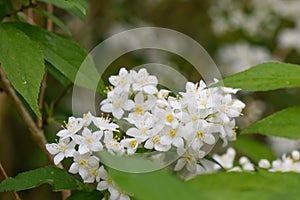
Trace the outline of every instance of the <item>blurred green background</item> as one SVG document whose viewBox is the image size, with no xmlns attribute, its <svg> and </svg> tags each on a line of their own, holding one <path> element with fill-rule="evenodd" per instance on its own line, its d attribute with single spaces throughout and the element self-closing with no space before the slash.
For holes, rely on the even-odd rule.
<svg viewBox="0 0 300 200">
<path fill-rule="evenodd" d="M 258 1 L 240 1 L 224 0 L 220 1 L 202 0 L 102 0 L 89 0 L 89 10 L 86 20 L 81 21 L 63 10 L 55 8 L 54 14 L 63 20 L 70 28 L 73 39 L 89 51 L 101 42 L 113 34 L 122 31 L 133 28 L 149 26 L 162 27 L 176 30 L 189 36 L 201 44 L 214 59 L 224 76 L 229 75 L 247 68 L 260 62 L 272 60 L 300 63 L 299 53 L 296 46 L 288 46 L 288 41 L 284 44 L 284 39 L 280 40 L 284 31 L 298 28 L 297 16 L 280 15 L 281 11 Z M 13 176 L 21 172 L 47 165 L 49 164 L 46 157 L 30 137 L 27 128 L 18 115 L 11 102 L 4 92 L 0 92 L 0 160 L 8 175 Z M 300 89 L 290 89 L 267 92 L 251 93 L 241 92 L 240 97 L 247 105 L 243 116 L 238 125 L 242 128 L 261 118 L 286 107 L 300 104 Z M 114 61 L 109 69 L 105 71 L 102 79 L 106 80 L 109 75 L 116 73 L 121 66 L 129 68 L 146 63 L 150 60 L 159 63 L 170 63 L 189 80 L 194 82 L 199 81 L 201 77 L 190 64 L 183 59 L 171 53 L 158 50 L 142 50 L 141 55 L 134 52 L 126 54 Z M 72 86 L 67 90 L 49 74 L 47 84 L 45 102 L 48 106 L 57 100 L 56 108 L 51 121 L 46 128 L 47 139 L 52 142 L 55 140 L 55 135 L 63 121 L 72 115 L 71 105 Z M 49 186 L 45 185 L 35 189 L 19 192 L 20 198 L 25 199 L 35 200 L 60 199 L 60 193 L 52 193 Z M 43 27 L 45 19 L 35 14 L 34 20 Z M 7 200 L 12 198 L 9 193 L 0 193 L 0 199 Z M 272 142 L 265 138 L 258 138 L 272 146 Z M 59 28 L 55 26 L 55 32 L 63 33 Z M 247 13 L 242 18 L 240 12 Z M 248 23 L 250 27 L 241 27 Z M 257 31 L 251 32 L 256 27 Z M 300 145 L 296 142 L 296 147 Z M 70 163 L 65 162 L 66 166 Z"/>
</svg>

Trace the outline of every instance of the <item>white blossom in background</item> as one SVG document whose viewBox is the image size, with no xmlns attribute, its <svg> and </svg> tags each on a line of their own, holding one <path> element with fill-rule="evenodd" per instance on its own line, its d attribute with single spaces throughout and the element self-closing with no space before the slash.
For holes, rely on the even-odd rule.
<svg viewBox="0 0 300 200">
<path fill-rule="evenodd" d="M 259 162 L 259 167 L 266 169 L 271 172 L 295 172 L 300 173 L 300 153 L 298 150 L 294 150 L 290 155 L 286 154 L 283 154 L 282 157 L 275 160 L 270 163 L 269 161 L 265 159 L 261 159 Z"/>
<path fill-rule="evenodd" d="M 236 42 L 238 43 L 228 44 L 220 48 L 217 53 L 216 57 L 218 65 L 219 66 L 221 71 L 224 76 L 228 76 L 245 70 L 260 63 L 271 61 L 272 61 L 276 60 L 273 58 L 268 50 L 261 46 L 258 46 L 252 45 L 246 42 Z"/>
<path fill-rule="evenodd" d="M 216 35 L 221 35 L 227 32 L 231 32 L 235 31 L 240 30 L 244 33 L 252 37 L 255 36 L 266 37 L 275 30 L 275 29 L 279 24 L 279 17 L 275 10 L 276 0 L 267 0 L 263 1 L 257 0 L 244 1 L 224 0 L 213 1 L 210 7 L 209 11 L 209 15 L 212 20 L 212 28 Z"/>
</svg>

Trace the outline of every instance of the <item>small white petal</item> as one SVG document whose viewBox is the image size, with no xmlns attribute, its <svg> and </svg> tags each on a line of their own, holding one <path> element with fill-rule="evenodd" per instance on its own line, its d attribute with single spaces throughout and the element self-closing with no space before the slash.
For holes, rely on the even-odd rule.
<svg viewBox="0 0 300 200">
<path fill-rule="evenodd" d="M 54 158 L 54 161 L 55 165 L 59 164 L 64 158 L 64 154 L 62 153 L 57 154 Z"/>
<path fill-rule="evenodd" d="M 108 189 L 108 183 L 105 181 L 100 181 L 97 185 L 97 190 L 102 191 Z"/>
</svg>

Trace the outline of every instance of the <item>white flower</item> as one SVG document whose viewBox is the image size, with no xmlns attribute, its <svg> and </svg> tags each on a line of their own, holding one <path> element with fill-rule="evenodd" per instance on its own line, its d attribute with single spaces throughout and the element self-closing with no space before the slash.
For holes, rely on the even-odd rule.
<svg viewBox="0 0 300 200">
<path fill-rule="evenodd" d="M 228 148 L 225 154 L 221 155 L 214 154 L 212 157 L 224 168 L 227 169 L 227 170 L 232 168 L 233 167 L 233 163 L 236 153 L 236 152 L 233 148 L 229 147 L 231 148 Z M 215 165 L 214 167 L 216 171 L 217 170 L 220 169 L 220 166 L 216 164 Z"/>
<path fill-rule="evenodd" d="M 258 164 L 258 165 L 260 168 L 269 169 L 271 166 L 270 162 L 266 159 L 261 159 Z"/>
<path fill-rule="evenodd" d="M 109 131 L 105 131 L 104 134 L 104 140 L 105 146 L 108 151 L 109 152 L 114 155 L 117 154 L 117 155 L 121 155 L 125 152 L 124 147 L 118 140 L 120 139 L 118 138 L 114 138 L 113 133 L 114 132 Z"/>
<path fill-rule="evenodd" d="M 295 151 L 292 151 L 291 155 L 293 160 L 295 161 L 299 161 L 300 159 L 300 152 L 297 150 L 293 150 Z"/>
<path fill-rule="evenodd" d="M 82 136 L 78 135 L 74 135 L 73 138 L 73 139 L 79 146 L 78 152 L 81 154 L 84 154 L 90 152 L 90 153 L 95 152 L 101 151 L 103 149 L 103 145 L 100 141 L 101 137 L 102 139 L 103 133 L 102 131 L 96 131 L 92 133 L 88 128 L 84 128 L 83 133 L 82 131 Z"/>
<path fill-rule="evenodd" d="M 64 139 L 60 139 L 58 143 L 46 144 L 46 148 L 49 152 L 50 154 L 55 155 L 54 159 L 54 163 L 57 165 L 59 163 L 66 157 L 72 157 L 74 152 L 75 152 L 75 147 L 76 143 L 73 141 L 70 142 L 70 138 L 66 138 Z"/>
<path fill-rule="evenodd" d="M 138 72 L 131 70 L 130 73 L 133 80 L 133 82 L 132 87 L 133 91 L 144 91 L 145 93 L 152 94 L 156 93 L 158 91 L 156 87 L 156 86 L 158 82 L 157 78 L 154 76 L 149 75 L 146 69 L 144 68 L 143 68 L 138 71 Z"/>
<path fill-rule="evenodd" d="M 118 130 L 116 129 L 120 127 L 116 124 L 112 122 L 111 123 L 109 118 L 99 117 L 94 117 L 93 120 L 94 125 L 98 128 L 103 131 L 105 130 L 118 131 Z"/>
<path fill-rule="evenodd" d="M 89 126 L 92 121 L 94 120 L 94 116 L 89 112 L 85 114 L 83 114 L 83 120 L 82 118 L 83 122 L 83 126 L 85 127 Z"/>
<path fill-rule="evenodd" d="M 205 156 L 205 152 L 203 151 L 194 151 L 194 150 L 190 148 L 189 147 L 183 156 L 182 156 L 178 159 L 174 169 L 175 171 L 179 171 L 183 169 L 183 168 L 187 169 L 190 173 L 195 174 L 197 174 L 197 172 L 200 168 L 201 166 L 198 164 L 201 159 Z"/>
<path fill-rule="evenodd" d="M 147 149 L 153 149 L 153 148 L 158 151 L 162 151 L 164 152 L 168 151 L 171 147 L 171 145 L 163 145 L 161 142 L 161 136 L 162 135 L 159 134 L 155 135 L 151 137 L 145 142 L 144 147 Z"/>
<path fill-rule="evenodd" d="M 66 129 L 60 130 L 57 134 L 57 136 L 61 137 L 63 139 L 71 136 L 75 134 L 80 130 L 81 130 L 85 122 L 82 118 L 69 117 L 68 122 L 65 126 L 66 126 Z"/>
<path fill-rule="evenodd" d="M 121 140 L 121 142 L 120 142 L 122 146 L 124 146 L 129 156 L 130 155 L 131 155 L 135 153 L 139 144 L 138 140 L 134 138 L 129 138 Z"/>
<path fill-rule="evenodd" d="M 150 137 L 156 134 L 160 129 L 158 128 L 159 126 L 155 124 L 154 116 L 147 112 L 143 116 L 137 117 L 133 114 L 131 113 L 128 118 L 125 119 L 130 123 L 135 125 L 135 127 L 129 128 L 126 132 L 127 135 L 133 137 L 134 137 L 143 142 L 144 141 L 148 139 Z"/>
<path fill-rule="evenodd" d="M 109 77 L 109 81 L 114 87 L 115 85 L 114 91 L 118 93 L 129 92 L 130 90 L 131 80 L 131 76 L 125 68 L 121 68 L 118 76 L 111 76 Z"/>
<path fill-rule="evenodd" d="M 134 114 L 139 115 L 144 115 L 144 113 L 151 109 L 155 104 L 156 102 L 156 98 L 152 95 L 147 95 L 147 99 L 146 102 L 144 96 L 142 92 L 139 92 L 135 95 L 134 100 L 134 105 L 135 103 L 133 110 L 135 111 Z"/>
<path fill-rule="evenodd" d="M 114 92 L 111 98 L 108 102 L 106 101 L 102 101 L 101 104 L 101 110 L 105 112 L 112 113 L 115 118 L 120 119 L 123 115 L 125 110 L 127 111 L 132 109 L 134 107 L 134 103 L 133 101 L 128 99 L 128 93 L 124 92 L 120 94 L 118 94 Z M 112 90 L 111 92 L 113 92 Z"/>
<path fill-rule="evenodd" d="M 247 157 L 243 156 L 239 159 L 239 164 L 242 165 L 242 169 L 245 171 L 255 171 L 254 164 L 250 162 L 250 161 Z"/>
<path fill-rule="evenodd" d="M 83 180 L 84 181 L 89 178 L 89 170 L 95 168 L 97 168 L 99 165 L 99 158 L 98 158 L 95 156 L 91 156 L 90 153 L 82 154 L 82 156 L 79 152 L 75 152 L 74 155 L 74 161 L 70 167 L 69 172 L 74 174 L 79 173 Z"/>
<path fill-rule="evenodd" d="M 192 133 L 193 137 L 193 139 L 191 143 L 191 147 L 195 150 L 199 150 L 204 144 L 212 145 L 216 143 L 216 140 L 212 133 L 215 131 L 214 127 L 216 127 L 212 124 L 211 124 L 204 120 L 198 120 L 197 123 L 193 129 L 194 133 Z"/>
<path fill-rule="evenodd" d="M 184 148 L 184 142 L 182 129 L 173 128 L 169 126 L 167 126 L 160 132 L 162 132 L 162 136 L 160 140 L 160 143 L 163 145 L 169 146 L 172 145 L 178 148 Z"/>
<path fill-rule="evenodd" d="M 107 172 L 102 165 L 99 169 L 99 175 L 101 179 L 97 186 L 97 190 L 102 191 L 107 190 L 111 193 L 110 194 L 109 200 L 128 200 L 130 199 L 129 196 L 119 191 L 115 186 L 112 179 L 109 176 Z"/>
</svg>

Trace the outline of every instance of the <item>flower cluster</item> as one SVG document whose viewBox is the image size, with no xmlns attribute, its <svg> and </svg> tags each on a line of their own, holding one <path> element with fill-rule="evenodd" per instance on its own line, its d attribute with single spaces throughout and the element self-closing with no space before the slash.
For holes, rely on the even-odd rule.
<svg viewBox="0 0 300 200">
<path fill-rule="evenodd" d="M 272 172 L 295 172 L 300 173 L 300 153 L 298 150 L 294 150 L 290 155 L 284 154 L 283 154 L 281 159 L 279 158 L 275 160 L 271 163 L 267 160 L 265 159 L 261 159 L 259 162 L 259 167 L 262 168 L 267 169 Z"/>
<path fill-rule="evenodd" d="M 236 93 L 238 89 L 219 87 L 208 88 L 203 81 L 195 84 L 190 82 L 186 83 L 186 91 L 180 93 L 176 96 L 168 95 L 172 92 L 164 89 L 158 90 L 157 87 L 158 82 L 156 77 L 149 75 L 146 69 L 141 69 L 137 72 L 132 70 L 128 71 L 123 67 L 117 76 L 113 76 L 108 79 L 113 86 L 107 93 L 107 98 L 101 102 L 101 110 L 112 114 L 117 119 L 124 119 L 132 126 L 125 131 L 124 138 L 118 143 L 125 148 L 128 154 L 133 154 L 138 147 L 161 152 L 165 152 L 175 148 L 178 156 L 181 156 L 175 167 L 175 171 L 180 171 L 185 169 L 192 173 L 196 174 L 200 167 L 199 162 L 206 154 L 205 149 L 215 144 L 219 137 L 223 140 L 224 146 L 228 142 L 236 139 L 235 128 L 236 130 L 235 117 L 241 116 L 241 111 L 245 105 L 239 100 L 232 98 L 232 94 Z M 114 152 L 120 154 L 125 149 L 121 148 Z"/>
<path fill-rule="evenodd" d="M 71 157 L 73 158 L 73 162 L 68 172 L 75 174 L 79 174 L 85 183 L 92 183 L 97 182 L 97 189 L 101 191 L 106 190 L 110 192 L 110 200 L 121 199 L 125 200 L 129 199 L 129 196 L 121 192 L 115 187 L 114 183 L 108 174 L 103 165 L 100 165 L 100 160 L 96 153 L 100 151 L 105 147 L 109 147 L 114 145 L 113 132 L 117 131 L 118 125 L 112 122 L 108 118 L 92 116 L 89 112 L 81 118 L 69 117 L 68 121 L 63 129 L 58 132 L 59 139 L 57 143 L 46 144 L 46 148 L 54 157 L 54 163 L 59 164 L 64 158 Z"/>
<path fill-rule="evenodd" d="M 64 128 L 57 133 L 59 137 L 58 143 L 47 144 L 47 150 L 55 156 L 54 161 L 56 165 L 66 157 L 73 157 L 73 163 L 68 171 L 72 173 L 79 173 L 85 183 L 98 182 L 97 189 L 101 191 L 108 189 L 111 195 L 109 199 L 127 199 L 127 195 L 119 192 L 105 170 L 97 153 L 104 149 L 114 155 L 134 155 L 138 149 L 145 149 L 151 152 L 165 152 L 174 151 L 178 159 L 173 169 L 184 177 L 188 177 L 203 173 L 202 159 L 215 144 L 220 137 L 223 141 L 223 146 L 227 145 L 228 141 L 236 140 L 236 131 L 235 117 L 240 116 L 245 104 L 231 96 L 239 90 L 225 87 L 214 87 L 208 88 L 203 81 L 196 83 L 187 82 L 185 91 L 173 96 L 171 91 L 157 88 L 158 82 L 157 78 L 149 74 L 146 69 L 141 69 L 137 72 L 133 70 L 128 71 L 123 67 L 117 75 L 109 77 L 109 81 L 112 85 L 107 89 L 107 98 L 100 103 L 101 111 L 112 114 L 116 122 L 126 122 L 126 127 L 122 127 L 108 118 L 92 116 L 89 112 L 81 118 L 70 117 Z M 163 157 L 158 155 L 157 158 L 164 162 Z"/>
</svg>

